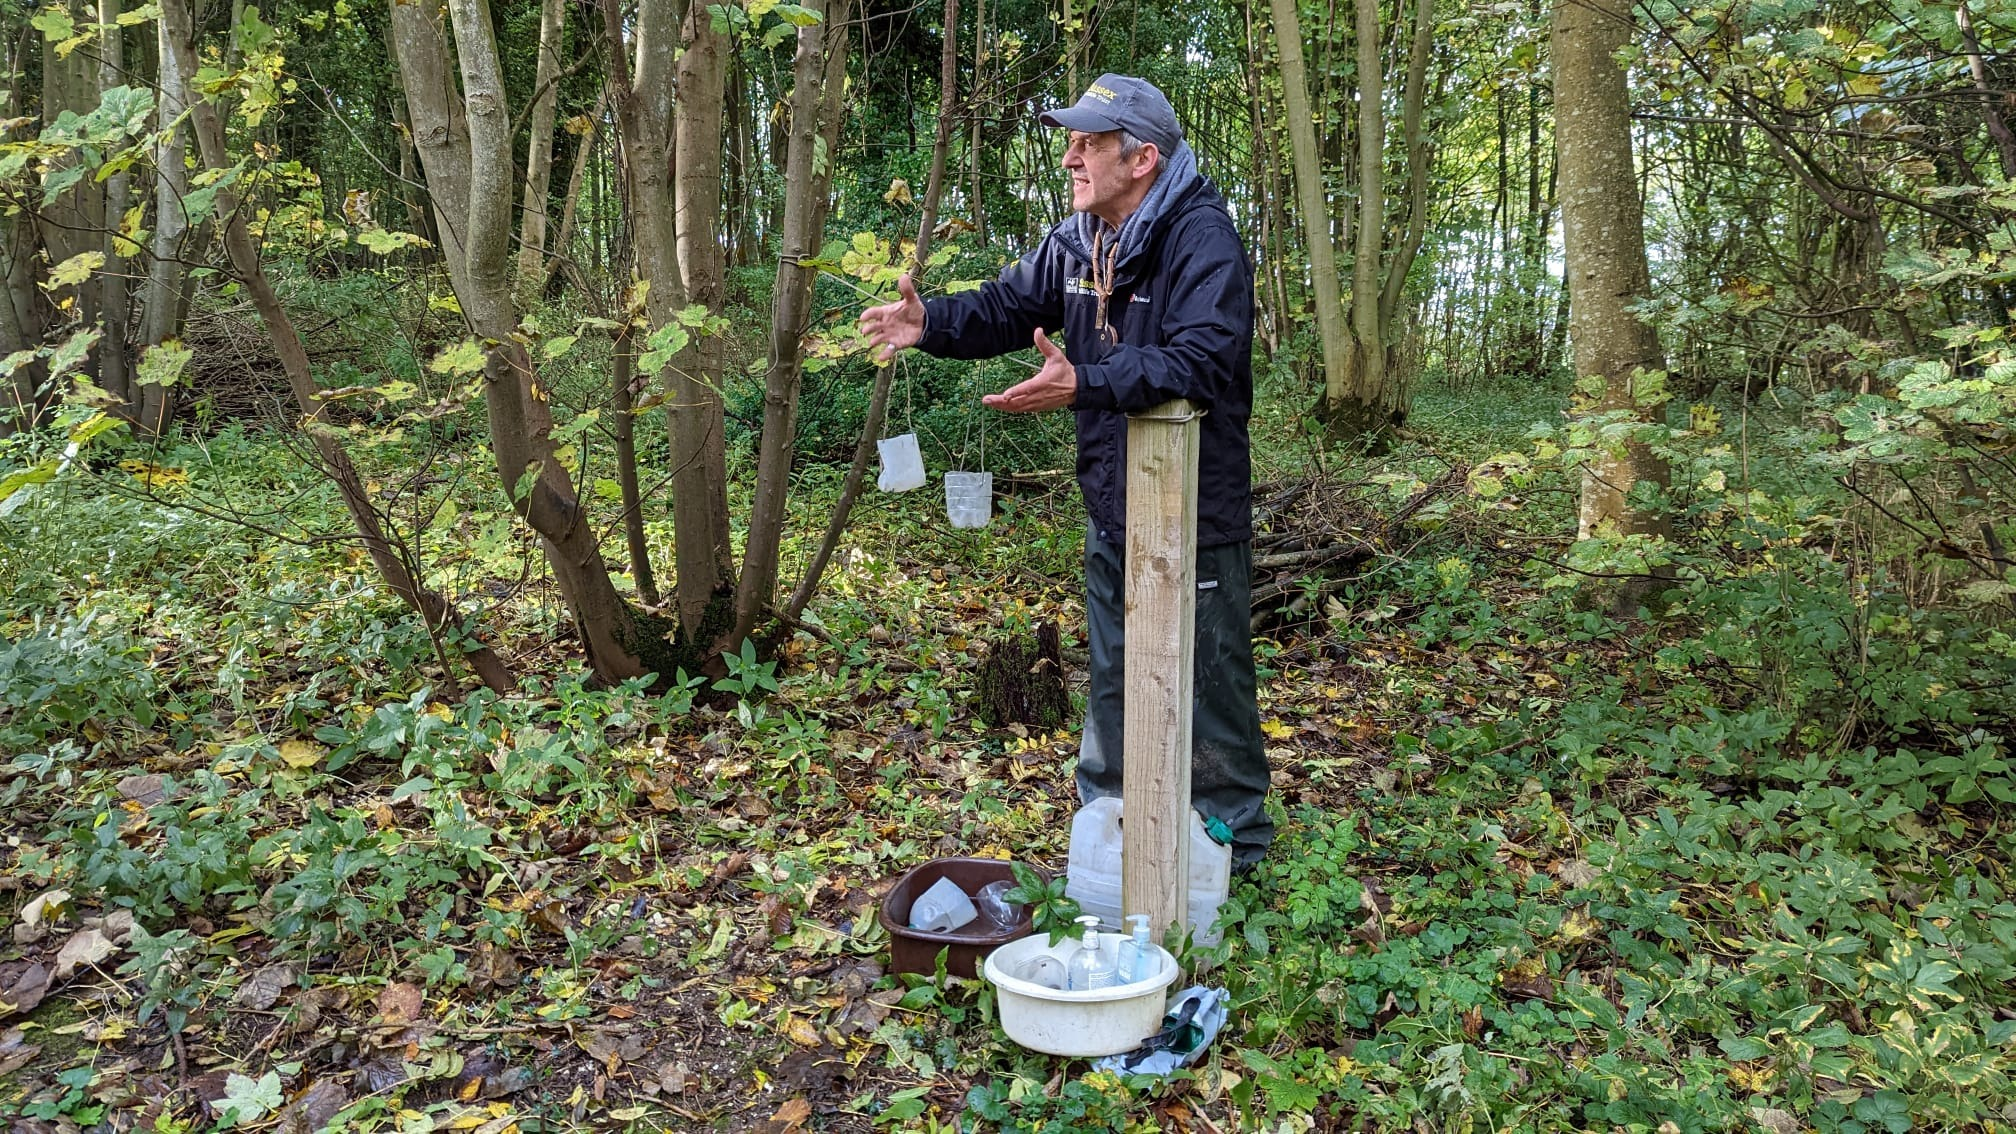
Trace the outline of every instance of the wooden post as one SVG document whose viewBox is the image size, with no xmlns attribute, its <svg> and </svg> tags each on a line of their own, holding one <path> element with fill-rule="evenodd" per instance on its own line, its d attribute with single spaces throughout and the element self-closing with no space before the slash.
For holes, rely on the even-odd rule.
<svg viewBox="0 0 2016 1134">
<path fill-rule="evenodd" d="M 1191 779 L 1195 604 L 1195 560 L 1199 411 L 1180 398 L 1129 418 L 1128 433 L 1125 604 L 1123 915 L 1146 913 L 1159 941 L 1186 925 Z"/>
</svg>

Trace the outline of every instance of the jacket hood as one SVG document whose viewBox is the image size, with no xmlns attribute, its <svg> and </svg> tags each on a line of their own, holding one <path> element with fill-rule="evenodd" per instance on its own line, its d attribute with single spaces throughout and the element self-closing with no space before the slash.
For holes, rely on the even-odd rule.
<svg viewBox="0 0 2016 1134">
<path fill-rule="evenodd" d="M 1157 232 L 1176 212 L 1176 206 L 1202 182 L 1194 152 L 1187 142 L 1181 142 L 1166 160 L 1153 185 L 1140 205 L 1119 228 L 1114 266 L 1121 269 L 1148 248 Z M 1071 251 L 1090 262 L 1094 237 L 1102 229 L 1111 229 L 1101 218 L 1088 212 L 1072 214 L 1053 230 Z"/>
</svg>

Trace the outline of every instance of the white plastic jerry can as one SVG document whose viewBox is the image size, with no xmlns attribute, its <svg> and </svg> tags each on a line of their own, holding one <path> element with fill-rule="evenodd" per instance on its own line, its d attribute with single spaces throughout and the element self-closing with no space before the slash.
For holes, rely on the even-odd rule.
<svg viewBox="0 0 2016 1134">
<path fill-rule="evenodd" d="M 1097 915 L 1103 924 L 1117 928 L 1123 925 L 1121 896 L 1124 841 L 1122 830 L 1122 799 L 1108 796 L 1086 805 L 1074 816 L 1067 865 L 1067 896 L 1078 902 L 1084 914 Z M 1213 838 L 1203 817 L 1192 809 L 1190 817 L 1189 874 L 1187 892 L 1188 922 L 1195 945 L 1215 946 L 1222 936 L 1211 929 L 1229 892 L 1231 846 Z"/>
</svg>

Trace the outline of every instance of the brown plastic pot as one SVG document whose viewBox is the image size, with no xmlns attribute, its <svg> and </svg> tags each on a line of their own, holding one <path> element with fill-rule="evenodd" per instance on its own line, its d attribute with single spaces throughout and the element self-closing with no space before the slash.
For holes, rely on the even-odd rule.
<svg viewBox="0 0 2016 1134">
<path fill-rule="evenodd" d="M 1025 907 L 1016 925 L 1002 932 L 981 932 L 972 928 L 985 922 L 979 918 L 960 931 L 940 933 L 909 928 L 908 922 L 913 902 L 941 878 L 948 878 L 970 896 L 989 883 L 1012 879 L 1011 863 L 996 859 L 955 857 L 937 859 L 918 865 L 900 877 L 885 897 L 879 912 L 880 924 L 890 933 L 890 972 L 935 974 L 938 952 L 947 950 L 946 971 L 950 976 L 976 977 L 981 961 L 998 946 L 1031 933 L 1031 915 Z M 1048 880 L 1039 868 L 1038 875 Z"/>
</svg>

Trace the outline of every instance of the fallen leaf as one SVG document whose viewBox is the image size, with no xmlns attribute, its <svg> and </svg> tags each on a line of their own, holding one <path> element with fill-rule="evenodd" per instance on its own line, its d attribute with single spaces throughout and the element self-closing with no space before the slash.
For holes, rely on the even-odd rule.
<svg viewBox="0 0 2016 1134">
<path fill-rule="evenodd" d="M 258 969 L 240 986 L 230 1000 L 234 1006 L 255 1011 L 264 1011 L 272 1008 L 286 990 L 296 983 L 297 973 L 293 966 L 286 964 L 269 964 Z"/>
<path fill-rule="evenodd" d="M 1559 931 L 1559 937 L 1564 941 L 1571 943 L 1587 940 L 1596 936 L 1599 927 L 1595 920 L 1582 910 L 1572 910 L 1564 916 Z"/>
<path fill-rule="evenodd" d="M 1804 1128 L 1799 1119 L 1791 1113 L 1780 1109 L 1760 1107 L 1752 1107 L 1750 1112 L 1754 1120 L 1772 1134 L 1799 1134 Z"/>
<path fill-rule="evenodd" d="M 812 1110 L 808 1101 L 801 1097 L 794 1097 L 783 1104 L 771 1117 L 769 1121 L 779 1133 L 799 1130 L 811 1118 Z"/>
<path fill-rule="evenodd" d="M 625 1062 L 637 1062 L 645 1054 L 646 1044 L 642 1035 L 622 1029 L 582 1028 L 575 1035 L 576 1043 L 592 1058 L 603 1065 L 609 1075 L 615 1075 Z"/>
<path fill-rule="evenodd" d="M 70 979 L 80 967 L 95 965 L 113 955 L 119 948 L 101 929 L 89 928 L 80 930 L 69 938 L 58 952 L 54 964 L 52 977 L 56 983 Z"/>
<path fill-rule="evenodd" d="M 378 997 L 376 1003 L 380 1018 L 379 1023 L 385 1027 L 402 1027 L 419 1019 L 423 1002 L 423 991 L 416 985 L 405 982 L 398 982 L 387 986 Z"/>
<path fill-rule="evenodd" d="M 692 1072 L 685 1062 L 667 1063 L 661 1070 L 657 1079 L 657 1087 L 666 1094 L 680 1095 L 685 1093 L 696 1083 Z"/>
<path fill-rule="evenodd" d="M 116 945 L 124 946 L 130 939 L 134 930 L 135 920 L 132 910 L 127 909 L 119 909 L 101 918 L 86 918 L 83 922 L 84 927 L 99 929 Z"/>
<path fill-rule="evenodd" d="M 1593 884 L 1600 876 L 1593 866 L 1582 859 L 1558 861 L 1549 867 L 1550 872 L 1565 885 L 1574 888 L 1586 887 Z"/>
<path fill-rule="evenodd" d="M 312 1084 L 277 1113 L 279 1128 L 284 1134 L 315 1134 L 327 1127 L 337 1114 L 350 1104 L 351 1100 L 348 1090 L 341 1085 L 328 1079 L 321 1079 Z"/>
<path fill-rule="evenodd" d="M 816 1047 L 823 1041 L 815 1025 L 804 1018 L 796 1015 L 789 1015 L 780 1030 L 791 1041 L 803 1047 Z"/>
<path fill-rule="evenodd" d="M 283 741 L 277 749 L 281 758 L 288 766 L 299 769 L 312 767 L 321 762 L 327 750 L 315 741 L 298 738 Z"/>
<path fill-rule="evenodd" d="M 50 890 L 31 900 L 22 910 L 20 923 L 15 929 L 15 939 L 18 944 L 30 944 L 46 935 L 51 924 L 68 916 L 71 894 L 64 890 Z"/>
<path fill-rule="evenodd" d="M 146 808 L 165 801 L 166 796 L 166 778 L 158 774 L 131 775 L 121 779 L 116 786 L 122 797 Z"/>
<path fill-rule="evenodd" d="M 38 1055 L 42 1050 L 40 1045 L 25 1043 L 25 1031 L 20 1028 L 13 1028 L 0 1035 L 0 1078 L 8 1075 L 24 1066 Z"/>
</svg>

